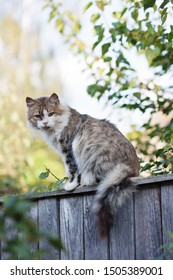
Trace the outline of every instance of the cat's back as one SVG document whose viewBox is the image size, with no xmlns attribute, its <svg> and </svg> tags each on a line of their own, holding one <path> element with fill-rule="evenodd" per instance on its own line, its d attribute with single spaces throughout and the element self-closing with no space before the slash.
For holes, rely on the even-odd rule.
<svg viewBox="0 0 173 280">
<path fill-rule="evenodd" d="M 100 119 L 92 118 L 91 116 L 85 115 L 85 120 L 82 126 L 82 132 L 85 136 L 87 138 L 92 140 L 92 142 L 94 138 L 96 142 L 99 141 L 97 142 L 103 141 L 102 144 L 107 143 L 111 144 L 115 144 L 117 145 L 119 143 L 130 144 L 130 146 L 132 146 L 131 144 L 125 137 L 117 128 L 115 125 L 104 119 Z"/>
<path fill-rule="evenodd" d="M 134 171 L 134 175 L 138 175 L 139 165 L 135 149 L 128 139 L 117 129 L 115 125 L 104 119 L 97 119 L 87 115 L 74 114 L 73 118 L 74 125 L 73 129 L 77 128 L 77 132 L 74 139 L 74 145 L 79 155 L 85 156 L 87 153 L 87 156 L 93 156 L 94 155 L 99 158 L 101 156 L 105 154 L 105 157 L 113 162 L 126 162 L 126 164 L 132 166 Z"/>
</svg>

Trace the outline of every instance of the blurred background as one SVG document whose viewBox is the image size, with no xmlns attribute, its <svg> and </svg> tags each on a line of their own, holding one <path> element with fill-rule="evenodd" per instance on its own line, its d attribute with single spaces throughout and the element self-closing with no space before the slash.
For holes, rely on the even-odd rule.
<svg viewBox="0 0 173 280">
<path fill-rule="evenodd" d="M 25 100 L 26 96 L 36 97 L 49 95 L 53 92 L 59 93 L 70 106 L 74 107 L 81 112 L 89 113 L 97 117 L 105 117 L 109 115 L 110 107 L 107 111 L 95 100 L 90 97 L 86 94 L 86 79 L 81 73 L 81 65 L 71 54 L 67 47 L 64 46 L 62 39 L 56 30 L 53 23 L 48 23 L 49 15 L 49 11 L 43 8 L 43 1 L 21 0 L 1 1 L 0 1 L 0 95 L 0 195 L 7 193 L 25 192 L 31 190 L 45 190 L 46 187 L 54 178 L 47 179 L 46 186 L 38 175 L 45 170 L 45 166 L 55 173 L 57 177 L 62 178 L 65 174 L 62 162 L 58 155 L 51 151 L 38 135 L 34 135 L 27 129 Z"/>
<path fill-rule="evenodd" d="M 26 113 L 25 100 L 26 96 L 30 96 L 35 97 L 47 95 L 53 92 L 60 92 L 61 84 L 61 80 L 58 73 L 58 66 L 56 57 L 58 50 L 58 40 L 51 24 L 48 26 L 48 13 L 42 9 L 43 1 L 26 1 L 15 0 L 13 1 L 0 1 L 0 98 L 0 190 L 0 194 L 12 192 L 25 192 L 34 188 L 39 189 L 43 189 L 43 183 L 39 178 L 40 172 L 44 171 L 44 164 L 48 167 L 60 177 L 64 176 L 64 169 L 60 158 L 47 147 L 37 136 L 33 137 L 27 127 L 26 122 Z"/>
<path fill-rule="evenodd" d="M 87 74 L 81 72 L 84 67 L 83 62 L 73 55 L 63 41 L 61 36 L 56 30 L 53 22 L 48 22 L 50 17 L 50 10 L 43 8 L 44 1 L 40 0 L 14 0 L 6 1 L 0 0 L 0 195 L 7 193 L 26 192 L 32 190 L 45 190 L 50 183 L 55 179 L 51 176 L 46 183 L 39 178 L 39 174 L 45 171 L 45 166 L 51 170 L 59 178 L 65 177 L 64 168 L 61 159 L 36 135 L 32 135 L 31 131 L 27 128 L 26 119 L 26 111 L 25 100 L 26 96 L 35 97 L 50 95 L 52 92 L 56 92 L 72 107 L 76 109 L 81 113 L 86 113 L 99 118 L 107 118 L 117 125 L 117 126 L 123 133 L 127 134 L 132 124 L 139 125 L 144 122 L 148 115 L 139 111 L 132 113 L 123 109 L 116 108 L 115 111 L 105 97 L 99 100 L 93 98 L 86 93 L 86 89 L 90 81 Z M 145 79 L 152 76 L 152 71 L 150 71 L 146 58 L 142 54 L 137 57 L 131 50 L 128 58 L 138 74 L 139 80 Z M 85 1 L 66 1 L 62 3 L 73 11 L 80 13 Z M 92 42 L 92 38 L 89 27 L 85 23 L 87 17 L 83 17 L 83 36 L 88 42 Z M 166 81 L 159 80 L 161 84 L 166 82 L 171 79 L 167 76 Z M 120 5 L 121 0 L 116 4 Z"/>
<path fill-rule="evenodd" d="M 43 8 L 43 1 L 23 0 L 16 0 L 6 1 L 0 0 L 0 98 L 0 161 L 0 195 L 11 192 L 24 192 L 35 189 L 38 190 L 45 190 L 45 185 L 41 179 L 39 179 L 39 174 L 45 170 L 45 166 L 55 173 L 57 177 L 61 178 L 65 175 L 63 165 L 61 159 L 40 139 L 38 135 L 32 135 L 32 132 L 27 129 L 25 100 L 26 96 L 36 97 L 49 95 L 53 92 L 57 92 L 68 104 L 82 113 L 87 113 L 95 117 L 103 118 L 106 117 L 116 123 L 115 116 L 122 122 L 122 118 L 118 113 L 114 114 L 110 105 L 105 106 L 105 102 L 95 100 L 86 94 L 86 88 L 88 82 L 86 76 L 81 71 L 83 66 L 82 62 L 75 58 L 64 44 L 62 39 L 55 28 L 52 22 L 48 23 L 49 15 L 49 11 Z M 127 119 L 124 123 L 124 132 L 128 130 Z M 72 1 L 72 9 L 76 9 L 75 1 Z M 46 184 L 51 183 L 51 179 L 48 178 Z"/>
</svg>

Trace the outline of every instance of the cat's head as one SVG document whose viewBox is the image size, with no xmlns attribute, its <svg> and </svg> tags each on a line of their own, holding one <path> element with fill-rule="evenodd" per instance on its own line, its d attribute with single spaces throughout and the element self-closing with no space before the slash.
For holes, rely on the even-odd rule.
<svg viewBox="0 0 173 280">
<path fill-rule="evenodd" d="M 61 109 L 59 98 L 56 93 L 54 93 L 49 97 L 42 97 L 35 99 L 33 99 L 29 97 L 26 98 L 26 102 L 28 110 L 27 111 L 27 115 L 28 121 L 31 126 L 32 127 L 39 130 L 45 130 L 43 131 L 49 130 L 54 127 L 57 120 L 60 115 L 62 115 L 62 107 Z"/>
</svg>

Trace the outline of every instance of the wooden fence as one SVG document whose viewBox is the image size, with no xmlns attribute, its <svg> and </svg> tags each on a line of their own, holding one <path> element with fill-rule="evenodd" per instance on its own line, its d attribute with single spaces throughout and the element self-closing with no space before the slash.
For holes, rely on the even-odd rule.
<svg viewBox="0 0 173 280">
<path fill-rule="evenodd" d="M 119 212 L 114 221 L 114 225 L 107 239 L 101 240 L 96 229 L 94 216 L 92 212 L 92 207 L 96 190 L 92 188 L 75 189 L 75 191 L 68 193 L 64 191 L 55 191 L 37 194 L 34 198 L 33 206 L 29 214 L 41 230 L 48 230 L 60 238 L 68 252 L 60 251 L 58 252 L 46 242 L 42 240 L 33 250 L 39 248 L 48 249 L 46 254 L 44 255 L 44 259 L 74 259 L 79 260 L 88 259 L 138 259 L 155 259 L 159 257 L 163 251 L 158 249 L 169 240 L 168 231 L 173 231 L 173 174 L 154 177 L 144 178 L 138 178 L 137 183 L 139 190 Z M 5 255 L 1 252 L 1 258 L 4 259 Z"/>
</svg>

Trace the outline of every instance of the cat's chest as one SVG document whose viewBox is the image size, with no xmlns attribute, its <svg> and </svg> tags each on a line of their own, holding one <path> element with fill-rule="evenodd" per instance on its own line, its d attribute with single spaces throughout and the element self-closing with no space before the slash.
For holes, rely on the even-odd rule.
<svg viewBox="0 0 173 280">
<path fill-rule="evenodd" d="M 54 133 L 51 134 L 43 133 L 43 135 L 42 135 L 44 139 L 50 147 L 52 147 L 56 152 L 61 153 L 61 146 L 59 140 L 60 136 Z"/>
</svg>

